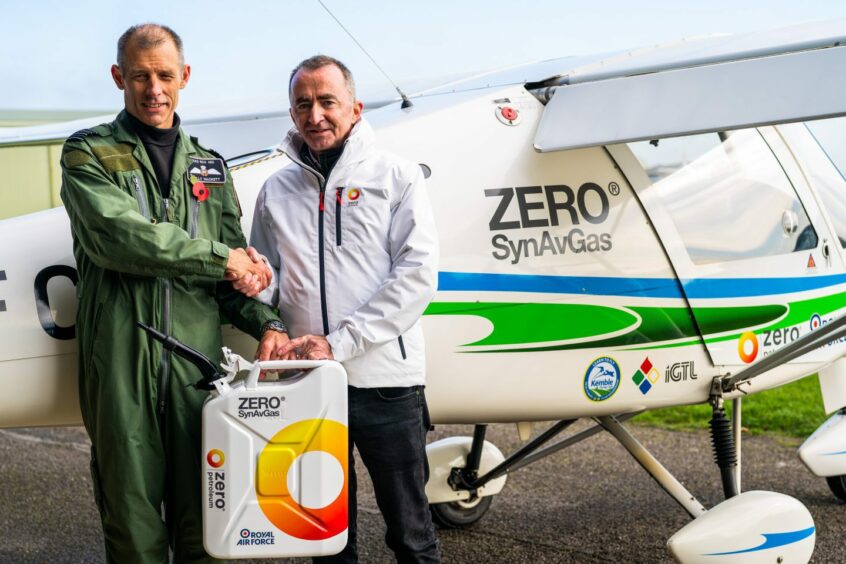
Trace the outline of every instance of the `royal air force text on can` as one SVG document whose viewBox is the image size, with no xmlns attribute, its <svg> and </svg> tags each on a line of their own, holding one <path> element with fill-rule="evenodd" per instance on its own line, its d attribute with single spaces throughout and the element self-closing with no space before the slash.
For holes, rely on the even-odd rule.
<svg viewBox="0 0 846 564">
<path fill-rule="evenodd" d="M 557 185 L 488 189 L 484 191 L 485 197 L 499 199 L 489 222 L 491 232 L 543 228 L 542 232 L 523 237 L 515 236 L 510 233 L 497 233 L 491 238 L 492 256 L 498 260 L 507 260 L 512 264 L 518 264 L 521 259 L 543 256 L 603 252 L 611 251 L 613 244 L 612 235 L 608 232 L 588 232 L 580 226 L 601 225 L 608 219 L 610 208 L 609 198 L 604 189 L 594 182 L 583 183 L 577 190 L 565 185 Z"/>
</svg>

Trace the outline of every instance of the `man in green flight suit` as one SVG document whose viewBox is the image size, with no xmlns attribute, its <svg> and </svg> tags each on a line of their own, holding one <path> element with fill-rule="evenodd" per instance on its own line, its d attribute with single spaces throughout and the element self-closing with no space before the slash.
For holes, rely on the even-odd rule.
<svg viewBox="0 0 846 564">
<path fill-rule="evenodd" d="M 221 355 L 221 316 L 261 340 L 257 356 L 266 359 L 288 341 L 285 328 L 272 310 L 249 298 L 268 285 L 270 273 L 263 261 L 253 262 L 243 248 L 247 246 L 239 223 L 240 209 L 231 178 L 222 159 L 182 131 L 175 111 L 179 93 L 190 77 L 190 67 L 184 64 L 181 39 L 169 28 L 151 23 L 130 28 L 119 39 L 117 62 L 110 71 L 118 88 L 124 91 L 125 108 L 113 122 L 75 133 L 66 141 L 62 156 L 63 179 L 61 195 L 70 219 L 79 278 L 77 326 L 81 412 L 92 443 L 91 469 L 109 562 L 167 562 L 169 546 L 176 562 L 209 561 L 202 545 L 200 411 L 207 394 L 192 385 L 200 378 L 196 368 L 151 341 L 135 324 L 142 321 L 218 360 Z"/>
</svg>

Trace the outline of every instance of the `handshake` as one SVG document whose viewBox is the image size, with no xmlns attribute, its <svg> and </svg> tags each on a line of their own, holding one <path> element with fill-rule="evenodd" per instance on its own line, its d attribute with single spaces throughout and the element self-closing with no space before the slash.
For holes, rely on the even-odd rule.
<svg viewBox="0 0 846 564">
<path fill-rule="evenodd" d="M 269 285 L 272 279 L 272 274 L 268 265 L 260 254 L 252 246 L 245 249 L 240 248 L 230 249 L 225 274 L 225 279 L 231 281 L 234 288 L 250 298 L 255 297 Z"/>
</svg>

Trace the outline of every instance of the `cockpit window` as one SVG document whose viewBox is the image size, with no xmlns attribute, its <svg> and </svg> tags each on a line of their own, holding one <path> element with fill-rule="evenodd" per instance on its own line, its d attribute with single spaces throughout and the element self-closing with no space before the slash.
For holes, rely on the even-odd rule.
<svg viewBox="0 0 846 564">
<path fill-rule="evenodd" d="M 633 143 L 628 144 L 652 181 L 650 191 L 654 190 L 680 235 L 692 262 L 702 264 L 777 255 L 815 248 L 819 240 L 794 189 L 771 150 L 757 130 L 751 129 L 724 133 L 714 133 Z"/>
<path fill-rule="evenodd" d="M 846 128 L 846 117 L 806 122 L 807 126 L 812 135 L 824 152 L 824 158 L 820 159 L 815 158 L 819 151 L 800 142 L 800 147 L 793 150 L 802 151 L 801 160 L 808 165 L 803 167 L 811 182 L 816 188 L 826 212 L 833 222 L 836 233 L 842 247 L 846 249 Z"/>
</svg>

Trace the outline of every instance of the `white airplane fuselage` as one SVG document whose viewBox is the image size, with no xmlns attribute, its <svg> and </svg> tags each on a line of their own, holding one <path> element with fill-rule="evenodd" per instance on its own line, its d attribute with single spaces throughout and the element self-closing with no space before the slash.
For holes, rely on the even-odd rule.
<svg viewBox="0 0 846 564">
<path fill-rule="evenodd" d="M 395 104 L 367 113 L 380 144 L 430 170 L 427 185 L 442 245 L 438 293 L 424 315 L 427 349 L 427 391 L 433 421 L 476 423 L 562 419 L 613 414 L 706 401 L 713 377 L 738 371 L 846 312 L 846 261 L 830 214 L 843 211 L 825 207 L 814 172 L 826 156 L 802 123 L 730 133 L 727 142 L 701 154 L 674 173 L 656 180 L 629 144 L 543 153 L 534 150 L 533 140 L 544 106 L 521 85 L 421 97 L 406 111 Z M 68 219 L 62 207 L 0 221 L 0 371 L 0 427 L 78 424 L 74 291 L 75 275 Z M 752 381 L 746 391 L 755 393 L 813 373 L 846 353 L 846 343 L 835 342 Z M 279 153 L 232 170 L 244 214 L 243 229 L 250 233 L 253 203 L 265 178 L 290 161 Z M 730 198 L 733 185 L 766 184 L 786 184 L 800 204 L 799 212 L 774 197 Z M 738 243 L 735 254 L 723 261 L 698 238 L 711 227 Z M 246 357 L 255 341 L 226 326 L 227 342 Z M 760 151 L 769 151 L 778 169 L 775 173 L 761 163 Z M 806 216 L 815 238 L 795 232 Z"/>
</svg>

